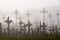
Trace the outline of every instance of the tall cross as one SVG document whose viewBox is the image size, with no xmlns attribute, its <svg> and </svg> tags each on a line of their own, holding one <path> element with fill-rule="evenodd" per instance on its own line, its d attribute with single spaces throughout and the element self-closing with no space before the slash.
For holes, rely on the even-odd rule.
<svg viewBox="0 0 60 40">
<path fill-rule="evenodd" d="M 19 13 L 17 9 L 15 10 L 16 20 L 16 27 L 17 25 L 17 17 L 18 13 Z"/>
<path fill-rule="evenodd" d="M 13 20 L 9 20 L 9 15 L 7 19 L 5 22 L 7 23 L 8 27 L 8 36 L 10 32 L 10 24 L 12 21 Z"/>
<path fill-rule="evenodd" d="M 55 14 L 57 15 L 57 26 L 59 26 L 59 16 L 60 14 L 59 13 Z"/>
<path fill-rule="evenodd" d="M 41 29 L 42 25 L 41 24 L 41 20 L 40 23 L 40 36 L 41 34 Z"/>
<path fill-rule="evenodd" d="M 24 24 L 22 21 L 21 17 L 21 13 L 19 18 L 20 20 L 19 25 L 20 23 L 20 33 L 21 35 L 22 28 L 22 24 Z"/>
<path fill-rule="evenodd" d="M 4 22 L 3 26 L 5 26 L 5 21 L 4 23 L 5 19 L 5 15 L 3 15 L 3 24 Z"/>
<path fill-rule="evenodd" d="M 51 19 L 52 17 L 51 12 L 49 16 L 50 20 L 50 28 L 51 26 Z"/>
<path fill-rule="evenodd" d="M 30 14 L 28 10 L 27 14 L 28 20 L 29 22 L 29 18 Z"/>
<path fill-rule="evenodd" d="M 26 24 L 28 27 L 28 33 L 30 36 L 30 26 L 31 26 L 33 25 L 29 22 L 31 21 L 28 21 L 28 24 Z"/>
<path fill-rule="evenodd" d="M 50 37 L 52 34 L 52 27 L 49 27 Z"/>
<path fill-rule="evenodd" d="M 49 13 L 48 12 L 47 10 L 46 12 L 44 7 L 42 11 L 39 12 L 42 13 L 43 13 L 43 23 L 45 23 L 45 13 Z"/>
<path fill-rule="evenodd" d="M 54 34 L 54 21 L 52 19 L 52 34 Z"/>
<path fill-rule="evenodd" d="M 24 35 L 26 35 L 26 26 L 25 22 L 23 26 L 24 28 Z"/>
</svg>

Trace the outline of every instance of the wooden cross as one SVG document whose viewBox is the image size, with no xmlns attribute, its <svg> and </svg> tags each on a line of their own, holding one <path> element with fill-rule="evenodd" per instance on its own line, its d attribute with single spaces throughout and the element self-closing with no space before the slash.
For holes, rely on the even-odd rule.
<svg viewBox="0 0 60 40">
<path fill-rule="evenodd" d="M 17 17 L 18 13 L 19 13 L 17 9 L 15 10 L 16 20 L 16 27 L 17 25 Z"/>
<path fill-rule="evenodd" d="M 59 18 L 60 14 L 59 13 L 55 14 L 57 15 L 57 26 L 59 26 Z"/>
<path fill-rule="evenodd" d="M 10 32 L 10 24 L 12 21 L 13 20 L 9 20 L 9 15 L 7 19 L 5 22 L 7 23 L 8 27 L 8 36 Z"/>
<path fill-rule="evenodd" d="M 47 10 L 46 12 L 44 7 L 42 11 L 39 12 L 42 13 L 43 13 L 43 23 L 45 23 L 45 13 L 49 13 L 48 12 Z"/>
</svg>

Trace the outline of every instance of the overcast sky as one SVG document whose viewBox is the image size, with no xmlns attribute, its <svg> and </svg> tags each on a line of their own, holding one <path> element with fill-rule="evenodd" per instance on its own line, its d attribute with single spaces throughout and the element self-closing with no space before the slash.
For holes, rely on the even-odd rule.
<svg viewBox="0 0 60 40">
<path fill-rule="evenodd" d="M 60 6 L 59 3 L 60 5 L 60 0 L 0 0 L 0 10 L 2 10 L 6 11 L 7 10 L 8 11 L 17 9 L 21 11 L 27 9 L 36 8 L 45 7 L 56 6 Z"/>
<path fill-rule="evenodd" d="M 39 10 L 40 12 L 40 8 L 49 7 L 50 8 L 51 7 L 55 8 L 53 7 L 58 7 L 56 8 L 60 7 L 60 0 L 0 0 L 0 19 L 2 20 L 3 13 L 4 14 L 7 16 L 5 17 L 10 16 L 10 17 L 13 21 L 15 18 L 14 12 L 16 9 L 20 12 L 18 13 L 21 13 L 23 17 L 27 16 L 25 15 L 28 9 L 29 11 L 30 9 L 31 16 L 32 14 L 31 18 L 33 19 L 34 18 L 34 20 L 33 21 L 39 17 L 40 19 L 41 21 L 42 19 L 42 14 L 40 14 Z M 22 19 L 27 20 L 25 18 Z M 33 15 L 34 17 L 32 17 Z M 41 8 L 41 10 L 42 10 L 42 9 Z M 41 16 L 39 16 L 39 15 L 40 15 Z"/>
</svg>

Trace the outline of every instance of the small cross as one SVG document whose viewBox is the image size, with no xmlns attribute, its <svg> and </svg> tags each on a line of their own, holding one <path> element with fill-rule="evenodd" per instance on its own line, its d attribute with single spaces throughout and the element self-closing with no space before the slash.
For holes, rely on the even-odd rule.
<svg viewBox="0 0 60 40">
<path fill-rule="evenodd" d="M 17 9 L 16 8 L 15 13 L 17 15 L 19 13 Z"/>
<path fill-rule="evenodd" d="M 30 14 L 28 10 L 27 14 L 28 20 L 29 22 L 29 18 Z"/>
<path fill-rule="evenodd" d="M 9 24 L 13 21 L 11 20 L 9 20 L 9 16 L 5 22 L 8 24 Z"/>
<path fill-rule="evenodd" d="M 59 26 L 59 16 L 60 14 L 59 13 L 55 14 L 57 15 L 57 26 Z"/>
<path fill-rule="evenodd" d="M 15 10 L 16 20 L 16 27 L 17 25 L 17 17 L 18 13 L 19 13 L 17 9 Z"/>
<path fill-rule="evenodd" d="M 8 36 L 10 32 L 10 24 L 12 21 L 13 20 L 9 20 L 9 15 L 7 19 L 5 22 L 7 23 L 8 27 Z"/>
<path fill-rule="evenodd" d="M 45 13 L 49 13 L 48 12 L 47 10 L 46 12 L 44 7 L 42 11 L 39 12 L 42 13 L 43 13 L 43 22 L 45 22 Z"/>
<path fill-rule="evenodd" d="M 28 26 L 28 32 L 30 36 L 30 26 L 32 26 L 32 23 L 31 25 L 30 21 L 27 22 L 29 23 L 25 25 Z"/>
<path fill-rule="evenodd" d="M 49 17 L 51 20 L 52 16 L 51 13 L 50 13 Z"/>
<path fill-rule="evenodd" d="M 51 19 L 52 17 L 51 12 L 49 16 L 50 20 L 50 27 L 51 25 Z"/>
</svg>

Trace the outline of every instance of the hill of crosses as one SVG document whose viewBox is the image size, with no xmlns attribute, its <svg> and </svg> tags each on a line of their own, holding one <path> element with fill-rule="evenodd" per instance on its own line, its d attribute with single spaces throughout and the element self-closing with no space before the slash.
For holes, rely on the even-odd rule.
<svg viewBox="0 0 60 40">
<path fill-rule="evenodd" d="M 55 15 L 56 16 L 56 19 L 55 20 L 58 21 L 56 22 L 57 23 L 57 25 L 54 25 L 55 22 L 54 22 L 54 20 L 52 19 L 54 17 L 53 14 L 51 14 L 51 11 L 50 14 L 48 15 L 49 20 L 46 22 L 46 19 L 45 19 L 46 15 L 45 14 L 50 12 L 48 10 L 46 10 L 46 8 L 42 8 L 42 10 L 41 11 L 39 11 L 39 13 L 42 13 L 42 16 L 43 17 L 42 20 L 39 21 L 37 21 L 34 23 L 31 22 L 30 18 L 31 16 L 30 16 L 30 12 L 28 10 L 26 15 L 27 15 L 27 23 L 24 22 L 24 20 L 23 21 L 21 15 L 19 16 L 19 22 L 18 22 L 18 15 L 19 15 L 19 11 L 16 9 L 15 12 L 14 11 L 16 17 L 15 18 L 16 19 L 15 22 L 14 22 L 14 20 L 10 19 L 10 16 L 7 17 L 6 19 L 5 16 L 3 16 L 3 23 L 2 22 L 0 22 L 0 36 L 16 36 L 16 37 L 20 36 L 21 37 L 21 36 L 32 36 L 35 37 L 35 36 L 38 36 L 39 37 L 47 36 L 48 37 L 48 36 L 59 36 L 60 35 L 60 28 L 59 28 L 59 15 L 60 15 L 59 10 L 57 12 Z M 14 23 L 15 24 L 15 27 L 19 27 L 19 29 L 18 28 L 15 28 L 10 25 L 11 23 Z M 7 25 L 6 28 L 2 28 L 5 27 L 5 24 Z M 49 27 L 48 24 L 46 23 L 49 22 Z M 34 26 L 36 27 L 34 28 Z M 56 12 L 54 11 L 54 12 Z M 31 14 L 32 15 L 32 14 Z M 38 17 L 39 18 L 39 17 Z M 14 25 L 13 26 L 14 26 Z M 19 26 L 18 25 L 19 25 Z M 11 28 L 10 28 L 11 27 Z"/>
</svg>

